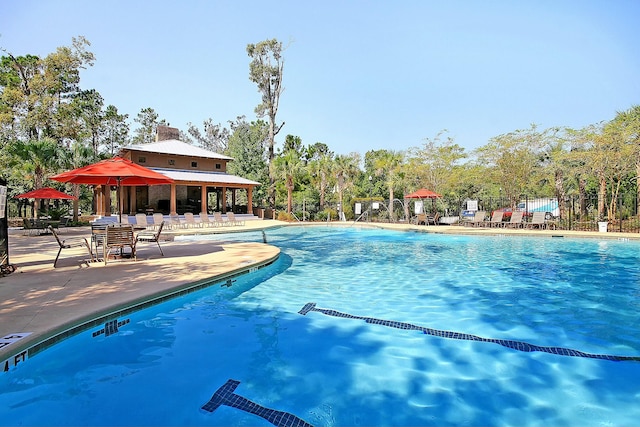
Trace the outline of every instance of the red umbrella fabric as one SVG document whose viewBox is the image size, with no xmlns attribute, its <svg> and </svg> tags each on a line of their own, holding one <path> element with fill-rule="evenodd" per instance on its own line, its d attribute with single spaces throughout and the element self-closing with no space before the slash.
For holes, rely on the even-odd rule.
<svg viewBox="0 0 640 427">
<path fill-rule="evenodd" d="M 442 197 L 441 195 L 434 192 L 433 191 L 422 188 L 410 194 L 404 196 L 405 199 L 424 199 L 429 198 L 433 199 Z"/>
<path fill-rule="evenodd" d="M 122 214 L 120 206 L 120 186 L 140 186 L 169 184 L 174 182 L 173 179 L 121 157 L 113 157 L 115 158 L 106 159 L 93 164 L 69 171 L 50 177 L 50 179 L 62 182 L 78 184 L 117 186 L 118 194 L 117 200 L 120 219 Z"/>
<path fill-rule="evenodd" d="M 49 178 L 58 181 L 78 184 L 99 185 L 134 186 L 154 185 L 169 184 L 175 181 L 173 179 L 120 157 L 113 157 L 115 158 L 106 159 L 93 164 L 62 173 Z"/>
<path fill-rule="evenodd" d="M 45 199 L 63 199 L 76 200 L 77 197 L 62 192 L 50 187 L 41 188 L 17 195 L 16 198 L 22 198 Z"/>
</svg>

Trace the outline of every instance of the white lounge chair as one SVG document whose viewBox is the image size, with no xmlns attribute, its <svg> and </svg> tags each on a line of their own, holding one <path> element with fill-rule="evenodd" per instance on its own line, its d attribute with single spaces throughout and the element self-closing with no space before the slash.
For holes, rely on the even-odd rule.
<svg viewBox="0 0 640 427">
<path fill-rule="evenodd" d="M 228 222 L 232 225 L 240 225 L 238 226 L 244 225 L 244 221 L 236 218 L 234 213 L 232 212 L 227 212 L 227 216 Z"/>
<path fill-rule="evenodd" d="M 523 213 L 522 211 L 517 211 L 512 213 L 510 220 L 505 226 L 512 228 L 520 228 L 522 227 Z"/>
<path fill-rule="evenodd" d="M 159 228 L 160 226 L 164 221 L 164 217 L 162 213 L 154 213 L 153 216 L 153 227 L 155 228 Z"/>
<path fill-rule="evenodd" d="M 198 222 L 196 222 L 194 215 L 190 212 L 185 212 L 184 217 L 186 226 L 192 228 L 199 227 L 202 225 Z"/>
<path fill-rule="evenodd" d="M 231 224 L 229 222 L 224 220 L 222 216 L 221 212 L 215 212 L 213 213 L 214 217 L 214 221 L 220 226 L 224 226 L 229 225 Z"/>
<path fill-rule="evenodd" d="M 212 221 L 210 221 L 208 214 L 205 212 L 200 212 L 199 217 L 200 223 L 202 227 L 215 227 L 216 223 Z"/>
<path fill-rule="evenodd" d="M 533 215 L 530 223 L 528 224 L 528 228 L 532 228 L 536 227 L 539 229 L 544 229 L 547 227 L 545 218 L 546 214 L 545 212 L 541 211 L 535 211 L 537 212 L 533 212 Z"/>
<path fill-rule="evenodd" d="M 494 211 L 491 218 L 486 224 L 490 227 L 502 227 L 503 225 L 503 220 L 504 212 L 502 211 Z"/>
<path fill-rule="evenodd" d="M 140 213 L 138 215 L 137 213 L 135 217 L 136 219 L 136 225 L 141 226 L 139 227 L 145 226 L 143 227 L 148 227 L 147 217 L 146 214 Z"/>
<path fill-rule="evenodd" d="M 474 218 L 470 221 L 469 222 L 470 225 L 475 226 L 479 226 L 485 223 L 486 211 L 476 211 L 474 215 Z"/>
</svg>

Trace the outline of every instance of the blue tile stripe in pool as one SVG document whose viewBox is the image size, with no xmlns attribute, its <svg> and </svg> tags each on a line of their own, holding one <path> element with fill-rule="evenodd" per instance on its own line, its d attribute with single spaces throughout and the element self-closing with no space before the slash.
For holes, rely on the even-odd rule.
<svg viewBox="0 0 640 427">
<path fill-rule="evenodd" d="M 421 331 L 426 334 L 438 337 L 463 340 L 486 342 L 498 344 L 508 348 L 524 352 L 528 352 L 539 351 L 564 356 L 578 357 L 607 360 L 612 361 L 640 361 L 640 356 L 621 356 L 601 354 L 593 354 L 567 348 L 557 347 L 540 346 L 520 341 L 486 338 L 464 333 L 433 329 L 402 322 L 385 320 L 361 316 L 357 316 L 328 309 L 316 308 L 316 303 L 307 303 L 298 313 L 304 316 L 311 311 L 319 312 L 331 316 L 352 319 L 356 319 L 363 320 L 368 323 L 381 325 L 400 329 Z"/>
<path fill-rule="evenodd" d="M 224 405 L 236 408 L 261 417 L 277 427 L 313 427 L 312 425 L 292 414 L 285 412 L 266 408 L 239 395 L 234 392 L 240 382 L 236 380 L 230 379 L 215 392 L 211 398 L 201 409 L 210 412 L 215 411 L 219 406 Z"/>
</svg>

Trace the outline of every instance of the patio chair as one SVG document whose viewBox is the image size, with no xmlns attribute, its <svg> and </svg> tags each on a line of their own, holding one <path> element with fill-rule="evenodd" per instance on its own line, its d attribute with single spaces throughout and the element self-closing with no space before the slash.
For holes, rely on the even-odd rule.
<svg viewBox="0 0 640 427">
<path fill-rule="evenodd" d="M 35 222 L 34 222 L 27 218 L 23 218 L 23 235 L 30 235 L 28 236 L 34 235 L 34 232 L 38 234 L 40 233 L 40 229 L 35 227 Z"/>
<path fill-rule="evenodd" d="M 99 248 L 103 246 L 104 239 L 106 231 L 106 227 L 110 224 L 107 222 L 97 220 L 91 223 L 91 235 L 90 244 L 91 248 L 95 250 L 96 258 L 99 252 Z"/>
<path fill-rule="evenodd" d="M 232 225 L 236 225 L 240 226 L 244 225 L 244 220 L 238 219 L 236 218 L 234 213 L 232 212 L 227 212 L 227 216 L 228 222 Z"/>
<path fill-rule="evenodd" d="M 128 215 L 124 214 L 126 215 L 122 215 L 120 221 L 121 224 L 130 224 L 129 218 Z"/>
<path fill-rule="evenodd" d="M 440 217 L 440 215 L 437 211 L 436 213 L 427 217 L 427 225 L 438 225 Z"/>
<path fill-rule="evenodd" d="M 94 260 L 93 254 L 90 246 L 86 238 L 79 238 L 65 239 L 61 240 L 53 226 L 49 226 L 49 230 L 56 240 L 59 246 L 59 250 L 57 254 L 53 265 L 55 269 L 57 262 L 59 257 L 62 250 L 67 249 L 80 247 L 84 247 L 88 250 L 90 257 L 92 263 Z"/>
<path fill-rule="evenodd" d="M 416 216 L 412 218 L 412 220 L 413 224 L 418 225 L 427 225 L 427 218 L 426 214 L 417 214 Z"/>
<path fill-rule="evenodd" d="M 140 213 L 135 215 L 137 225 L 140 226 L 148 227 L 147 217 L 146 214 L 142 213 Z"/>
<path fill-rule="evenodd" d="M 528 228 L 533 229 L 535 226 L 539 229 L 545 229 L 546 227 L 546 223 L 545 219 L 546 213 L 542 211 L 535 211 L 537 212 L 533 212 L 533 215 L 531 221 L 528 225 Z"/>
<path fill-rule="evenodd" d="M 135 242 L 136 249 L 138 242 L 151 242 L 151 243 L 155 242 L 160 250 L 162 256 L 164 256 L 162 249 L 159 242 L 161 233 L 165 223 L 163 220 L 160 224 L 158 229 L 154 231 L 143 231 L 139 233 L 136 237 Z"/>
<path fill-rule="evenodd" d="M 504 212 L 502 211 L 494 211 L 490 220 L 485 223 L 490 227 L 502 227 L 503 225 L 503 220 Z"/>
<path fill-rule="evenodd" d="M 135 247 L 136 242 L 134 236 L 133 226 L 129 224 L 108 224 L 105 231 L 103 246 L 104 262 L 106 266 L 111 250 L 118 249 L 121 256 L 124 256 L 124 247 L 129 247 L 131 251 L 131 257 L 136 260 Z"/>
<path fill-rule="evenodd" d="M 523 216 L 523 212 L 521 211 L 515 211 L 517 212 L 513 212 L 511 216 L 510 221 L 505 224 L 505 227 L 516 228 L 521 228 L 523 224 L 522 222 Z"/>
<path fill-rule="evenodd" d="M 62 218 L 61 218 L 59 223 L 58 226 L 58 232 L 61 233 L 68 227 L 70 222 L 71 222 L 72 218 L 68 217 L 64 217 Z"/>
</svg>

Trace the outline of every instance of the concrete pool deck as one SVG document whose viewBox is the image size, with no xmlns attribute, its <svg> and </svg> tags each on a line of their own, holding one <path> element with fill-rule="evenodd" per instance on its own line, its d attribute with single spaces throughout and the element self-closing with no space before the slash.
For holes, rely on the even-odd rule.
<svg viewBox="0 0 640 427">
<path fill-rule="evenodd" d="M 278 258 L 280 249 L 262 242 L 261 235 L 253 236 L 245 243 L 225 242 L 225 234 L 232 232 L 256 232 L 289 225 L 283 222 L 268 220 L 249 220 L 242 226 L 172 230 L 162 234 L 169 240 L 161 243 L 165 256 L 161 255 L 156 245 L 152 243 L 139 244 L 136 260 L 112 260 L 106 265 L 102 262 L 87 263 L 89 256 L 85 248 L 63 249 L 56 269 L 52 266 L 59 247 L 52 235 L 24 236 L 22 230 L 9 230 L 9 259 L 11 264 L 17 267 L 16 271 L 0 279 L 0 360 L 3 369 L 10 369 L 25 360 L 29 353 L 54 342 L 51 338 L 61 339 L 80 330 L 100 326 L 99 322 L 133 306 L 139 306 L 150 300 L 158 299 L 208 283 L 216 283 L 236 274 L 241 274 L 270 263 Z M 584 237 L 602 239 L 619 239 L 640 240 L 640 233 L 610 233 L 448 226 L 418 226 L 406 224 L 358 223 L 357 226 L 368 226 L 406 231 L 410 230 L 431 233 L 496 235 L 523 235 L 557 237 Z M 188 234 L 219 234 L 219 239 L 204 241 L 188 241 L 174 240 L 175 236 Z M 60 238 L 90 237 L 90 227 L 66 228 Z M 333 222 L 328 225 L 349 226 L 354 223 Z M 305 225 L 327 225 L 327 223 L 306 223 Z M 21 334 L 30 333 L 20 339 Z"/>
</svg>

